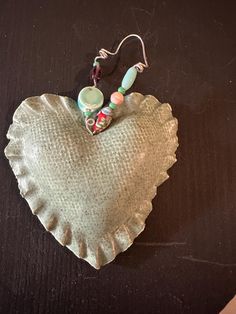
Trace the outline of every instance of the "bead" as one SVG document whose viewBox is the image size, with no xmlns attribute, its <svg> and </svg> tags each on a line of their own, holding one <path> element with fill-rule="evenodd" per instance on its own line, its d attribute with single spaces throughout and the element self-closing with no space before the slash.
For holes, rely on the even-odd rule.
<svg viewBox="0 0 236 314">
<path fill-rule="evenodd" d="M 86 111 L 85 110 L 84 115 L 87 117 L 91 116 L 92 112 L 88 111 Z"/>
<path fill-rule="evenodd" d="M 99 66 L 94 66 L 92 70 L 90 72 L 90 78 L 93 82 L 95 80 L 97 84 L 100 81 L 101 77 L 101 67 Z"/>
<path fill-rule="evenodd" d="M 116 92 L 112 93 L 110 98 L 111 102 L 117 105 L 121 105 L 122 104 L 124 100 L 124 96 L 119 92 Z"/>
<path fill-rule="evenodd" d="M 113 115 L 112 109 L 108 107 L 104 107 L 99 111 L 97 115 L 96 122 L 93 127 L 93 134 L 96 134 L 101 132 L 108 127 L 112 120 L 112 113 Z"/>
<path fill-rule="evenodd" d="M 118 89 L 118 93 L 119 92 L 124 95 L 126 92 L 126 91 L 121 85 Z"/>
<path fill-rule="evenodd" d="M 133 84 L 136 78 L 137 74 L 137 69 L 133 66 L 134 67 L 130 67 L 127 71 L 122 81 L 122 82 L 121 86 L 126 90 L 128 90 Z"/>
<path fill-rule="evenodd" d="M 116 109 L 117 105 L 116 107 L 116 104 L 113 103 L 111 102 L 110 101 L 109 106 L 112 110 Z"/>
<path fill-rule="evenodd" d="M 87 112 L 91 112 L 92 113 L 98 111 L 102 106 L 104 101 L 104 97 L 102 92 L 97 88 L 92 86 L 88 86 L 88 87 L 83 88 L 80 92 L 78 96 L 78 105 L 80 109 L 83 113 Z"/>
<path fill-rule="evenodd" d="M 96 60 L 93 64 L 94 67 L 99 66 L 100 66 L 100 63 L 97 61 Z"/>
</svg>

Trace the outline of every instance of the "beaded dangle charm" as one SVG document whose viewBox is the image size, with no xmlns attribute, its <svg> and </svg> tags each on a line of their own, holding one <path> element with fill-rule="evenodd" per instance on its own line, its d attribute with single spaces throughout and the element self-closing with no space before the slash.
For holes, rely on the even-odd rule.
<svg viewBox="0 0 236 314">
<path fill-rule="evenodd" d="M 47 231 L 51 232 L 60 245 L 66 246 L 78 257 L 85 260 L 97 269 L 115 259 L 116 255 L 130 247 L 134 240 L 145 228 L 145 221 L 152 208 L 152 200 L 156 194 L 156 188 L 168 178 L 167 170 L 176 162 L 175 152 L 178 145 L 177 133 L 177 119 L 173 117 L 171 107 L 168 103 L 161 103 L 153 96 L 134 92 L 125 96 L 135 82 L 138 72 L 142 72 L 148 65 L 143 41 L 137 34 L 131 34 L 122 40 L 114 53 L 102 48 L 94 61 L 91 75 L 94 85 L 85 87 L 80 92 L 77 100 L 58 95 L 48 94 L 26 98 L 17 108 L 7 134 L 9 142 L 5 150 L 5 154 L 16 177 L 21 195 L 28 203 L 32 211 L 39 219 Z M 141 41 L 144 60 L 130 67 L 125 74 L 117 91 L 111 94 L 109 103 L 104 104 L 104 96 L 98 86 L 101 75 L 100 59 L 105 59 L 110 55 L 117 54 L 123 42 L 130 37 L 136 37 Z M 59 258 L 60 248 L 54 257 Z M 119 121 L 113 124 L 113 119 Z"/>
<path fill-rule="evenodd" d="M 124 102 L 124 96 L 127 90 L 129 90 L 135 82 L 138 72 L 143 72 L 144 68 L 147 68 L 148 66 L 144 43 L 140 36 L 132 34 L 125 37 L 120 43 L 117 48 L 115 52 L 111 52 L 107 50 L 102 48 L 99 52 L 99 56 L 95 57 L 91 74 L 91 78 L 94 84 L 94 85 L 83 88 L 80 92 L 78 96 L 78 105 L 83 114 L 86 127 L 90 134 L 94 135 L 99 133 L 103 131 L 110 125 L 112 121 L 113 111 Z M 110 55 L 116 55 L 124 41 L 131 37 L 137 37 L 141 41 L 144 59 L 144 63 L 139 62 L 128 69 L 121 83 L 121 85 L 116 92 L 112 93 L 110 97 L 110 103 L 106 106 L 102 108 L 104 100 L 104 97 L 101 91 L 97 88 L 97 84 L 101 77 L 101 67 L 98 61 L 100 59 L 106 59 Z"/>
</svg>

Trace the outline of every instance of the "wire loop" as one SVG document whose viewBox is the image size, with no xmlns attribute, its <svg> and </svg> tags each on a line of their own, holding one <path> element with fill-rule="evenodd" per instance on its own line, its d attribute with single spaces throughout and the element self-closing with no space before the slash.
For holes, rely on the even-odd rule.
<svg viewBox="0 0 236 314">
<path fill-rule="evenodd" d="M 125 40 L 131 37 L 135 37 L 139 39 L 141 43 L 142 47 L 142 51 L 144 60 L 144 63 L 140 62 L 134 65 L 138 72 L 142 73 L 144 69 L 145 68 L 149 67 L 147 60 L 147 59 L 144 42 L 140 36 L 136 34 L 131 34 L 122 39 L 117 48 L 114 52 L 112 52 L 103 48 L 99 50 L 99 55 L 95 57 L 94 62 L 95 62 L 99 59 L 107 59 L 109 55 L 113 55 L 112 56 L 116 55 L 119 51 L 121 47 Z"/>
</svg>

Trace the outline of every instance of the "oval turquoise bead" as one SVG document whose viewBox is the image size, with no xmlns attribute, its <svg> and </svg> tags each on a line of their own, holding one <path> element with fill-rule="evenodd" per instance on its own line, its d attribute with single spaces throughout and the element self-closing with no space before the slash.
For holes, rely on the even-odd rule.
<svg viewBox="0 0 236 314">
<path fill-rule="evenodd" d="M 128 90 L 133 84 L 136 78 L 137 74 L 137 69 L 133 66 L 134 67 L 130 67 L 127 71 L 122 81 L 121 86 L 126 90 Z"/>
</svg>

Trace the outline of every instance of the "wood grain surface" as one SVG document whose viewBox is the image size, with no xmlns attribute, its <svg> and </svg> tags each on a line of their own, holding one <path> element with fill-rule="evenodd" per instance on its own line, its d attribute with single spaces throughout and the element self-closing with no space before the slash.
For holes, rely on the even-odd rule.
<svg viewBox="0 0 236 314">
<path fill-rule="evenodd" d="M 80 1 L 0 0 L 0 7 L 0 179 L 0 313 L 104 313 L 156 313 L 167 314 L 190 313 L 218 313 L 236 293 L 236 164 L 236 44 L 235 1 L 172 1 L 168 0 Z M 88 84 L 88 76 L 93 58 L 101 47 L 114 48 L 123 37 L 132 32 L 142 35 L 146 44 L 150 68 L 138 77 L 133 91 L 154 95 L 162 102 L 170 102 L 179 121 L 179 138 L 178 161 L 170 171 L 170 179 L 159 188 L 157 197 L 153 201 L 154 208 L 147 221 L 146 229 L 136 240 L 133 246 L 117 257 L 115 261 L 98 271 L 76 257 L 67 249 L 59 245 L 50 234 L 46 232 L 19 194 L 16 181 L 3 152 L 7 142 L 5 135 L 12 120 L 13 112 L 24 98 L 46 92 L 70 96 L 75 99 L 80 89 Z M 107 97 L 116 89 L 127 67 L 141 60 L 141 50 L 139 44 L 134 40 L 125 46 L 120 55 L 105 62 L 101 87 Z"/>
</svg>

